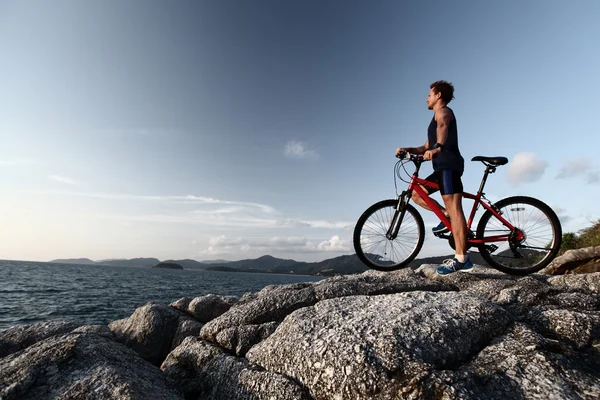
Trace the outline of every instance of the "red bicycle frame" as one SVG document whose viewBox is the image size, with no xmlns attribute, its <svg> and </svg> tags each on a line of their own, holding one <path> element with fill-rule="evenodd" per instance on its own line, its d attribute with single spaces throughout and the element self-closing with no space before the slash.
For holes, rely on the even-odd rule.
<svg viewBox="0 0 600 400">
<path fill-rule="evenodd" d="M 439 184 L 419 178 L 415 172 L 412 177 L 408 187 L 409 193 L 416 192 L 450 231 L 452 230 L 450 221 L 434 201 L 430 198 L 428 194 L 420 185 L 435 189 L 439 189 Z M 499 214 L 492 206 L 481 200 L 483 196 L 482 192 L 485 181 L 485 177 L 476 196 L 466 192 L 462 193 L 463 197 L 474 201 L 472 209 L 467 222 L 467 229 L 470 230 L 476 213 L 480 205 L 489 211 L 508 228 L 513 232 L 517 232 L 516 240 L 520 240 L 524 239 L 524 235 L 521 231 L 516 229 L 513 225 Z M 467 243 L 471 245 L 476 246 L 491 242 L 508 241 L 512 233 L 500 235 L 484 237 L 479 239 L 473 238 L 467 239 Z"/>
</svg>

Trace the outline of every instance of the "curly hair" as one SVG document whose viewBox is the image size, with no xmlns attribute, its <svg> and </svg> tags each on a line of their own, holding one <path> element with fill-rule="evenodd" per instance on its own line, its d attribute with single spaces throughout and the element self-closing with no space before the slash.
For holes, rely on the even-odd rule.
<svg viewBox="0 0 600 400">
<path fill-rule="evenodd" d="M 447 104 L 454 98 L 454 86 L 450 82 L 443 80 L 433 82 L 430 86 L 430 89 L 433 89 L 434 93 L 441 93 L 441 97 L 443 101 Z"/>
</svg>

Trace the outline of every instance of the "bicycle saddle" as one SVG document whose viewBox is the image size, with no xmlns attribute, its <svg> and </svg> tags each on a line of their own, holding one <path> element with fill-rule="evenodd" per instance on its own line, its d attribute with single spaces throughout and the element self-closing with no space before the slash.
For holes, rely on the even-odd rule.
<svg viewBox="0 0 600 400">
<path fill-rule="evenodd" d="M 480 161 L 486 163 L 488 163 L 494 166 L 499 166 L 504 165 L 508 163 L 508 159 L 505 157 L 499 157 L 501 156 L 495 157 L 477 156 L 472 158 L 472 161 Z"/>
</svg>

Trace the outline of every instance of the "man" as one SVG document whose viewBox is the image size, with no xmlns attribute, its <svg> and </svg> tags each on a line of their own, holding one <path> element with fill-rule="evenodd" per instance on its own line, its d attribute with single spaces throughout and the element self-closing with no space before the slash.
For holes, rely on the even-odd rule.
<svg viewBox="0 0 600 400">
<path fill-rule="evenodd" d="M 426 101 L 429 110 L 433 110 L 434 116 L 428 128 L 427 140 L 423 146 L 412 148 L 397 148 L 396 155 L 403 151 L 413 154 L 423 154 L 424 160 L 432 160 L 434 172 L 426 180 L 438 183 L 445 207 L 440 207 L 449 218 L 454 239 L 456 252 L 454 259 L 447 260 L 435 270 L 439 275 L 446 275 L 456 271 L 472 269 L 473 265 L 466 253 L 466 244 L 467 230 L 465 217 L 462 208 L 462 197 L 463 187 L 461 179 L 464 169 L 464 160 L 459 151 L 456 119 L 452 110 L 446 106 L 454 97 L 454 88 L 452 84 L 446 81 L 436 81 L 430 85 L 429 95 Z M 431 210 L 424 201 L 417 193 L 413 192 L 412 198 L 414 202 L 427 209 Z M 433 233 L 441 233 L 449 230 L 441 223 L 433 229 Z M 421 186 L 429 195 L 437 190 Z"/>
</svg>

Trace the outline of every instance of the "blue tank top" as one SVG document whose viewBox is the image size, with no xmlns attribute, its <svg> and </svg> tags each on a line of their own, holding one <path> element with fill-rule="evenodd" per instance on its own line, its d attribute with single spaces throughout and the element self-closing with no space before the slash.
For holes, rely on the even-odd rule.
<svg viewBox="0 0 600 400">
<path fill-rule="evenodd" d="M 458 146 L 458 141 L 457 124 L 456 119 L 452 110 L 449 108 L 447 109 L 451 111 L 454 118 L 449 125 L 448 130 L 448 134 L 443 149 L 432 161 L 434 171 L 437 171 L 447 169 L 457 171 L 462 173 L 464 170 L 464 160 L 460 153 Z M 433 147 L 437 141 L 437 123 L 434 116 L 428 128 L 428 135 L 429 149 L 433 149 Z"/>
</svg>

